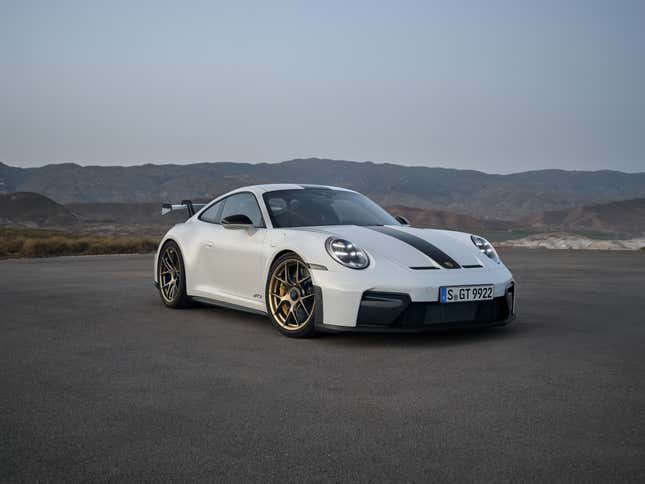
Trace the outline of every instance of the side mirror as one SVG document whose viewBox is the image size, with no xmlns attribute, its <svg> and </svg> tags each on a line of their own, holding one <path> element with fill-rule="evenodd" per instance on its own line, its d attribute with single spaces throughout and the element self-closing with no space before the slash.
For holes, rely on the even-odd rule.
<svg viewBox="0 0 645 484">
<path fill-rule="evenodd" d="M 253 223 L 249 217 L 240 213 L 235 215 L 231 215 L 226 217 L 221 220 L 221 224 L 226 228 L 250 228 L 254 227 Z"/>
<path fill-rule="evenodd" d="M 395 219 L 400 223 L 403 225 L 411 225 L 410 221 L 405 217 L 403 216 L 395 216 Z"/>
</svg>

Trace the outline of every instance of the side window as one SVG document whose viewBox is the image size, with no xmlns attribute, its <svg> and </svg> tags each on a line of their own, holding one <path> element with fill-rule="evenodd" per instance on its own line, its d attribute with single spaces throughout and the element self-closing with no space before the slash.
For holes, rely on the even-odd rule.
<svg viewBox="0 0 645 484">
<path fill-rule="evenodd" d="M 210 223 L 214 223 L 219 224 L 220 220 L 219 214 L 224 204 L 225 199 L 214 204 L 203 212 L 199 217 L 199 219 Z"/>
<path fill-rule="evenodd" d="M 264 227 L 264 225 L 257 201 L 253 195 L 249 193 L 241 193 L 230 196 L 224 200 L 224 206 L 220 216 L 219 220 L 231 215 L 246 215 L 253 223 L 254 227 Z"/>
</svg>

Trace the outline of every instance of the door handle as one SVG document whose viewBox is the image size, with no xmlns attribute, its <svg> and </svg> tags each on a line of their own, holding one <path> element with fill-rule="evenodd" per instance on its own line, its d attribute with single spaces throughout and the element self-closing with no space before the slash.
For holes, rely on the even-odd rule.
<svg viewBox="0 0 645 484">
<path fill-rule="evenodd" d="M 211 241 L 207 241 L 205 244 L 206 248 L 213 248 L 215 244 Z"/>
</svg>

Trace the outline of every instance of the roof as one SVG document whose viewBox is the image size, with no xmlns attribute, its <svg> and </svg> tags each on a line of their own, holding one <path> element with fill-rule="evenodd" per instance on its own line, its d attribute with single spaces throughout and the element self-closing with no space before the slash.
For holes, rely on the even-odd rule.
<svg viewBox="0 0 645 484">
<path fill-rule="evenodd" d="M 308 184 L 265 184 L 261 185 L 257 185 L 242 187 L 234 191 L 253 191 L 258 193 L 262 193 L 281 190 L 311 189 L 312 188 L 326 189 L 342 191 L 353 191 L 348 189 L 340 187 L 326 185 Z"/>
<path fill-rule="evenodd" d="M 289 190 L 310 189 L 315 188 L 350 192 L 354 191 L 345 188 L 327 185 L 305 184 L 265 184 L 261 185 L 253 185 L 241 187 L 222 194 L 214 198 L 209 204 L 236 193 L 243 192 L 249 192 L 254 193 L 257 197 L 261 197 L 263 193 L 284 190 Z"/>
</svg>

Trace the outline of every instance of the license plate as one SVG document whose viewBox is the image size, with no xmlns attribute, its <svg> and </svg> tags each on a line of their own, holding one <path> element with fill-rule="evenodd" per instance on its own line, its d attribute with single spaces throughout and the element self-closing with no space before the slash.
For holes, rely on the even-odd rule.
<svg viewBox="0 0 645 484">
<path fill-rule="evenodd" d="M 489 300 L 493 299 L 494 287 L 493 285 L 473 285 L 469 286 L 460 286 L 440 287 L 440 303 L 448 303 Z"/>
</svg>

